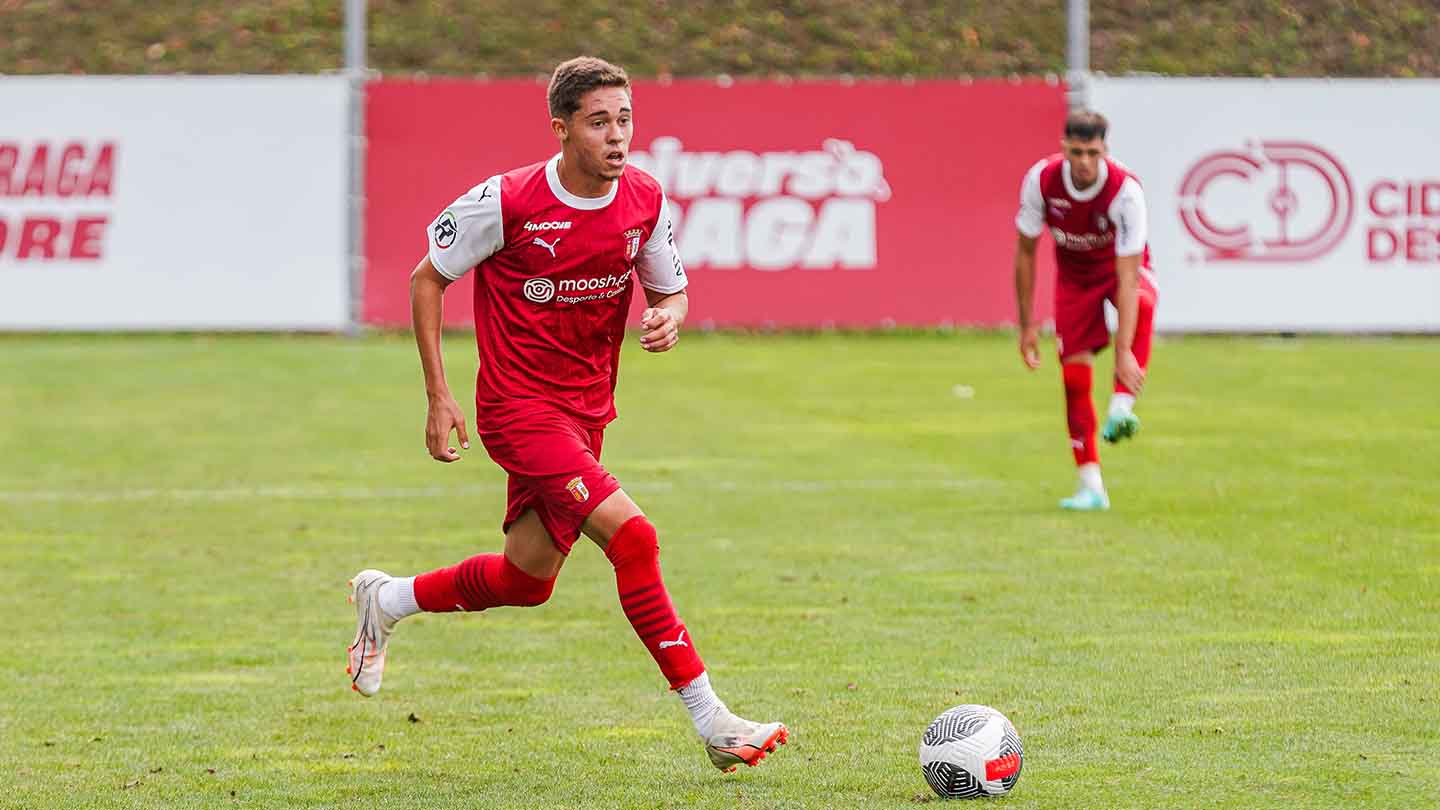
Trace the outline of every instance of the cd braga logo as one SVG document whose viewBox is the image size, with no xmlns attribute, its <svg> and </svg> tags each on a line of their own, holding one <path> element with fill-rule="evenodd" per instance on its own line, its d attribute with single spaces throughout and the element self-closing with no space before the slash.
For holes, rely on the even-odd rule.
<svg viewBox="0 0 1440 810">
<path fill-rule="evenodd" d="M 1344 236 L 1353 218 L 1353 192 L 1349 176 L 1334 157 L 1317 147 L 1297 142 L 1265 141 L 1250 151 L 1220 151 L 1203 157 L 1188 171 L 1179 188 L 1179 216 L 1188 233 L 1207 250 L 1205 258 L 1212 261 L 1307 261 L 1327 254 Z"/>
<path fill-rule="evenodd" d="M 1358 199 L 1350 173 L 1330 151 L 1308 142 L 1275 140 L 1251 143 L 1246 150 L 1223 150 L 1206 155 L 1191 165 L 1179 188 L 1179 218 L 1190 237 L 1204 249 L 1203 260 L 1213 262 L 1307 262 L 1329 256 L 1347 236 L 1357 215 L 1357 202 L 1363 202 L 1365 215 L 1364 258 L 1370 264 L 1440 262 L 1440 180 L 1379 178 L 1371 181 Z"/>
</svg>

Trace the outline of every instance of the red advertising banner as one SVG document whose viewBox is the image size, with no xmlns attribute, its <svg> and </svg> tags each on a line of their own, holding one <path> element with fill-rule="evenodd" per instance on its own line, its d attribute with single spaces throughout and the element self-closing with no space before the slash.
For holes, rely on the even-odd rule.
<svg viewBox="0 0 1440 810">
<path fill-rule="evenodd" d="M 1065 111 L 1064 87 L 1040 81 L 799 82 L 686 80 L 636 83 L 632 163 L 657 176 L 672 203 L 678 244 L 691 279 L 691 325 L 772 326 L 998 325 L 1015 321 L 1012 267 L 1020 179 L 1036 160 L 1056 151 Z M 365 322 L 380 325 L 408 324 L 408 274 L 427 249 L 426 225 L 457 196 L 491 175 L 544 159 L 558 151 L 546 111 L 545 84 L 536 81 L 386 80 L 370 83 L 367 98 L 367 181 Z M 446 296 L 446 324 L 467 324 L 471 319 L 469 279 L 460 283 L 466 294 Z M 1043 251 L 1037 314 L 1048 318 L 1053 277 L 1048 249 Z"/>
</svg>

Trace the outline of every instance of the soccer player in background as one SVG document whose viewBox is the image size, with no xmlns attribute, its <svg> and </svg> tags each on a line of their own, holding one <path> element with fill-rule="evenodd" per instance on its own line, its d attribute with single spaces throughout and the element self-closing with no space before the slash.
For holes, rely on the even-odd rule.
<svg viewBox="0 0 1440 810">
<path fill-rule="evenodd" d="M 1060 502 L 1061 508 L 1084 511 L 1108 510 L 1110 503 L 1101 474 L 1096 436 L 1097 420 L 1091 394 L 1094 358 L 1110 341 L 1103 303 L 1110 300 L 1119 313 L 1115 336 L 1114 387 L 1101 435 L 1111 443 L 1136 435 L 1140 422 L 1133 409 L 1146 377 L 1157 294 L 1147 243 L 1147 210 L 1140 182 L 1123 165 L 1107 156 L 1107 120 L 1096 112 L 1078 111 L 1067 116 L 1061 153 L 1038 161 L 1024 177 L 1016 223 L 1018 237 L 1014 267 L 1020 328 L 1019 349 L 1024 363 L 1032 370 L 1039 367 L 1038 330 L 1033 315 L 1036 245 L 1047 225 L 1054 239 L 1058 272 L 1055 293 L 1056 342 L 1063 378 L 1069 434 L 1079 478 L 1078 491 Z"/>
<path fill-rule="evenodd" d="M 537 606 L 547 601 L 572 546 L 582 532 L 599 546 L 613 565 L 622 610 L 689 714 L 711 760 L 721 770 L 756 764 L 789 736 L 783 723 L 752 723 L 733 714 L 715 694 L 690 632 L 677 615 L 660 574 L 656 529 L 599 460 L 604 428 L 615 416 L 613 395 L 634 275 L 647 298 L 639 341 L 649 353 L 673 349 L 688 311 L 686 275 L 674 243 L 665 195 L 654 177 L 626 164 L 633 131 L 630 83 L 625 71 L 600 59 L 580 57 L 557 66 L 547 90 L 551 125 L 562 149 L 554 158 L 491 177 L 463 194 L 428 226 L 428 251 L 411 275 L 412 318 L 428 396 L 426 445 L 433 459 L 452 463 L 462 457 L 449 443 L 452 429 L 462 449 L 470 447 L 464 417 L 447 384 L 441 356 L 442 299 L 446 286 L 473 271 L 478 360 L 476 428 L 487 454 L 509 474 L 503 554 L 483 554 L 410 578 L 367 569 L 351 580 L 358 625 L 347 658 L 353 688 L 366 697 L 379 691 L 389 640 L 399 620 L 418 612 L 478 611 L 501 606 Z"/>
</svg>

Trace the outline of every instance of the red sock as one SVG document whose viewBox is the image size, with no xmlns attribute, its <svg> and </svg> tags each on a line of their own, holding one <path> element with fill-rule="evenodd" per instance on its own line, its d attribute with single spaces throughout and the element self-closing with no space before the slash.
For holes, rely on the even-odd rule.
<svg viewBox="0 0 1440 810">
<path fill-rule="evenodd" d="M 1077 466 L 1089 463 L 1098 463 L 1099 459 L 1096 438 L 1097 421 L 1091 396 L 1092 378 L 1092 368 L 1089 364 L 1067 363 L 1062 365 L 1063 378 L 1066 401 L 1067 420 L 1072 449 Z"/>
<path fill-rule="evenodd" d="M 1143 288 L 1137 295 L 1137 320 L 1135 333 L 1132 343 L 1132 352 L 1142 370 L 1147 369 L 1151 351 L 1155 300 L 1152 292 Z M 1117 379 L 1114 384 L 1115 392 L 1134 395 L 1135 393 Z"/>
<path fill-rule="evenodd" d="M 414 584 L 416 602 L 422 610 L 429 612 L 476 611 L 499 606 L 537 606 L 547 601 L 553 590 L 555 578 L 539 579 L 524 572 L 501 554 L 485 554 L 471 557 L 454 566 L 440 569 L 416 576 Z"/>
<path fill-rule="evenodd" d="M 621 606 L 627 618 L 673 689 L 685 686 L 704 672 L 704 666 L 684 625 L 677 616 L 662 579 L 658 559 L 658 542 L 655 528 L 642 514 L 627 521 L 610 540 L 605 552 L 614 567 Z"/>
</svg>

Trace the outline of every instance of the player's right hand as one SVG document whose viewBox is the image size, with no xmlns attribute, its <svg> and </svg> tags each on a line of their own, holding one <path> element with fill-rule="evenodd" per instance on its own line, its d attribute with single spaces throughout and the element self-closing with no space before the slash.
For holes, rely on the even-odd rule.
<svg viewBox="0 0 1440 810">
<path fill-rule="evenodd" d="M 469 441 L 464 415 L 459 406 L 452 396 L 430 397 L 426 425 L 426 445 L 431 457 L 438 461 L 448 463 L 460 460 L 461 457 L 454 447 L 449 446 L 451 430 L 457 431 L 462 449 L 469 449 Z"/>
<path fill-rule="evenodd" d="M 1019 342 L 1019 349 L 1023 361 L 1029 369 L 1034 370 L 1040 367 L 1040 358 L 1038 346 L 1038 330 L 1033 328 L 1021 330 Z"/>
</svg>

